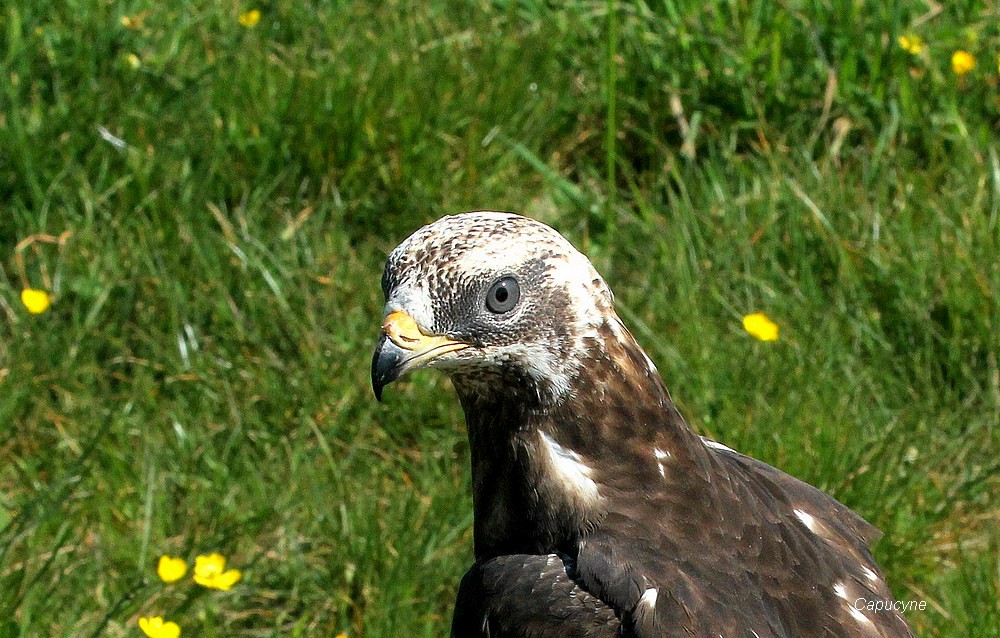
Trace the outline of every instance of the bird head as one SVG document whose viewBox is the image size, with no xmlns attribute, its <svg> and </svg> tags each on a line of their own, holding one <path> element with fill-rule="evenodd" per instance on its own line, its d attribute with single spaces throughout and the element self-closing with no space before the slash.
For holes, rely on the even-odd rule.
<svg viewBox="0 0 1000 638">
<path fill-rule="evenodd" d="M 418 230 L 390 253 L 381 282 L 386 299 L 380 340 L 374 354 L 371 373 L 373 388 L 379 399 L 385 386 L 406 373 L 423 368 L 441 369 L 457 380 L 455 385 L 487 392 L 501 378 L 506 391 L 523 391 L 543 402 L 559 400 L 570 388 L 579 360 L 578 351 L 587 348 L 610 316 L 614 316 L 612 292 L 588 260 L 555 230 L 540 222 L 511 213 L 473 212 L 443 218 Z"/>
</svg>

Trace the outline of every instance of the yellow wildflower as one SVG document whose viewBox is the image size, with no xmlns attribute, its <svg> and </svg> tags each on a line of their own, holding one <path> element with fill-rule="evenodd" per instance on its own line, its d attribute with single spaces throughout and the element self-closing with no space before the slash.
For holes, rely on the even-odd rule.
<svg viewBox="0 0 1000 638">
<path fill-rule="evenodd" d="M 920 54 L 924 49 L 924 42 L 918 35 L 912 34 L 907 34 L 905 35 L 900 35 L 897 40 L 901 48 L 911 54 L 916 55 Z"/>
<path fill-rule="evenodd" d="M 130 53 L 125 56 L 126 63 L 132 68 L 136 69 L 140 68 L 141 64 L 140 58 L 134 53 Z"/>
<path fill-rule="evenodd" d="M 187 567 L 186 563 L 183 559 L 171 557 L 167 555 L 160 556 L 157 572 L 162 581 L 169 583 L 177 581 L 185 575 L 187 571 Z"/>
<path fill-rule="evenodd" d="M 218 553 L 197 556 L 194 571 L 194 579 L 196 583 L 205 587 L 228 591 L 237 582 L 241 579 L 242 575 L 240 571 L 235 569 L 225 570 L 226 559 Z"/>
<path fill-rule="evenodd" d="M 40 314 L 46 311 L 51 306 L 51 298 L 47 291 L 27 288 L 21 291 L 21 298 L 22 302 L 29 312 L 33 314 Z"/>
<path fill-rule="evenodd" d="M 763 313 L 754 313 L 743 317 L 743 327 L 750 335 L 761 341 L 776 341 L 778 338 L 779 329 L 777 325 Z"/>
<path fill-rule="evenodd" d="M 180 627 L 175 623 L 171 621 L 166 621 L 161 617 L 140 617 L 138 621 L 139 628 L 150 638 L 179 638 L 181 634 Z"/>
<path fill-rule="evenodd" d="M 120 23 L 124 28 L 132 30 L 138 30 L 144 28 L 144 21 L 149 12 L 144 12 L 133 16 L 123 15 L 120 19 Z"/>
<path fill-rule="evenodd" d="M 261 11 L 258 9 L 252 9 L 241 14 L 238 19 L 240 25 L 247 28 L 253 28 L 258 24 L 261 18 Z"/>
<path fill-rule="evenodd" d="M 960 76 L 964 75 L 971 71 L 975 66 L 976 62 L 974 57 L 968 52 L 961 50 L 959 50 L 954 52 L 951 58 L 951 62 L 954 73 Z"/>
</svg>

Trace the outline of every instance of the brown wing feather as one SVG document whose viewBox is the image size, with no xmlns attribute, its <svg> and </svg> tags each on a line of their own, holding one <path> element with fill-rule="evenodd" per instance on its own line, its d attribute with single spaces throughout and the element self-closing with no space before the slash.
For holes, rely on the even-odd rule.
<svg viewBox="0 0 1000 638">
<path fill-rule="evenodd" d="M 700 462 L 678 459 L 664 468 L 666 489 L 629 500 L 622 494 L 596 531 L 580 540 L 576 566 L 579 584 L 615 608 L 636 637 L 649 638 L 671 635 L 822 638 L 836 636 L 847 638 L 909 638 L 913 636 L 902 617 L 892 611 L 870 612 L 855 603 L 859 599 L 882 601 L 883 608 L 894 601 L 867 547 L 870 540 L 879 537 L 876 529 L 832 497 L 764 463 L 726 449 L 705 449 Z"/>
<path fill-rule="evenodd" d="M 556 554 L 534 555 L 514 554 L 478 561 L 467 572 L 460 585 L 452 627 L 452 638 L 615 638 L 620 636 L 620 623 L 612 609 L 597 597 L 582 589 L 572 577 L 567 558 Z"/>
</svg>

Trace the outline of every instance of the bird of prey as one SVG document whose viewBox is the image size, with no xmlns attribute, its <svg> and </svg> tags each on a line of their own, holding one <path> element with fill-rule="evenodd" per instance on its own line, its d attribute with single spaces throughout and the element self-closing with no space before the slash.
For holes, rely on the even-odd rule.
<svg viewBox="0 0 1000 638">
<path fill-rule="evenodd" d="M 443 218 L 416 231 L 389 254 L 381 284 L 386 298 L 381 336 L 372 361 L 372 384 L 378 399 L 387 384 L 413 370 L 433 367 L 450 375 L 465 413 L 470 444 L 473 487 L 475 562 L 460 583 L 452 626 L 453 637 L 651 637 L 674 636 L 741 638 L 912 637 L 868 547 L 880 533 L 855 513 L 823 492 L 768 465 L 699 436 L 686 426 L 657 370 L 614 311 L 612 291 L 587 259 L 556 231 L 537 221 L 511 213 L 473 212 Z"/>
</svg>

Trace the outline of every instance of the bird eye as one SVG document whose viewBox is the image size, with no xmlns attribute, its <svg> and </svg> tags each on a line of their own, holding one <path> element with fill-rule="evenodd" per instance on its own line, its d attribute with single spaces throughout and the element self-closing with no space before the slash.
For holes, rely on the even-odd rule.
<svg viewBox="0 0 1000 638">
<path fill-rule="evenodd" d="M 519 300 L 520 292 L 517 280 L 511 276 L 504 276 L 498 280 L 492 285 L 487 293 L 486 302 L 486 306 L 491 312 L 499 314 L 506 313 L 513 309 Z"/>
</svg>

